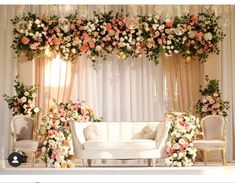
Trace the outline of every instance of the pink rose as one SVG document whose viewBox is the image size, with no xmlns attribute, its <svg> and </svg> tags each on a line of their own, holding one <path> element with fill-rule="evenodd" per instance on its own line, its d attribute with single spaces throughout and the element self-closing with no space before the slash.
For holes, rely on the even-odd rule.
<svg viewBox="0 0 235 183">
<path fill-rule="evenodd" d="M 74 24 L 70 24 L 70 28 L 71 30 L 75 30 L 75 25 Z"/>
<path fill-rule="evenodd" d="M 25 36 L 23 38 L 22 36 L 21 42 L 25 45 L 27 45 L 29 43 L 30 39 Z"/>
<path fill-rule="evenodd" d="M 81 20 L 80 19 L 76 21 L 76 24 L 79 26 L 81 24 Z"/>
<path fill-rule="evenodd" d="M 110 51 L 112 51 L 112 46 L 110 44 L 107 49 Z"/>
<path fill-rule="evenodd" d="M 158 38 L 158 43 L 161 45 L 163 42 L 162 38 Z"/>
<path fill-rule="evenodd" d="M 165 29 L 165 32 L 168 34 L 170 34 L 170 29 Z"/>
<path fill-rule="evenodd" d="M 90 43 L 90 48 L 94 48 L 95 46 L 95 44 L 94 43 Z"/>
<path fill-rule="evenodd" d="M 38 39 L 38 42 L 42 42 L 43 40 L 40 36 Z"/>
</svg>

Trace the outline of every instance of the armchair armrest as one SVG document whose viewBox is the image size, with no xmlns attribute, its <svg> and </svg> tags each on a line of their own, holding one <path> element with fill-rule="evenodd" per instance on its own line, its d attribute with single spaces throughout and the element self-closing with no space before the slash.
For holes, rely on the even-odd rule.
<svg viewBox="0 0 235 183">
<path fill-rule="evenodd" d="M 165 152 L 162 152 L 165 150 L 166 142 L 168 138 L 168 133 L 170 126 L 170 122 L 168 121 L 164 121 L 166 122 L 161 122 L 164 124 L 161 124 L 157 130 L 157 134 L 156 135 L 155 140 L 157 144 L 157 147 L 161 155 L 162 157 Z"/>
</svg>

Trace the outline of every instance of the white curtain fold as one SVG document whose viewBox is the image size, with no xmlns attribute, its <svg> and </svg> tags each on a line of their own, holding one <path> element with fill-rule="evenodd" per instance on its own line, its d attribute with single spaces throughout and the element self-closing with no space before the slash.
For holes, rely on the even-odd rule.
<svg viewBox="0 0 235 183">
<path fill-rule="evenodd" d="M 235 51 L 234 53 L 235 45 L 235 6 L 230 6 L 228 10 L 227 7 L 224 7 L 224 12 L 223 17 L 224 22 L 223 31 L 225 32 L 226 36 L 223 42 L 222 41 L 221 54 L 220 60 L 221 64 L 221 81 L 222 95 L 223 99 L 228 100 L 230 103 L 230 108 L 228 112 L 227 123 L 227 142 L 228 156 L 228 160 L 234 160 L 235 158 L 235 94 L 235 62 L 234 64 L 235 58 Z"/>
<path fill-rule="evenodd" d="M 85 100 L 89 104 L 93 106 L 97 115 L 102 116 L 104 121 L 155 121 L 162 120 L 164 112 L 163 110 L 162 73 L 161 64 L 156 65 L 145 58 L 139 59 L 117 60 L 116 56 L 111 56 L 107 61 L 101 62 L 103 61 L 97 62 L 93 68 L 91 62 L 84 57 L 81 57 L 78 62 L 77 80 L 75 82 L 75 87 L 77 91 L 73 94 L 73 99 Z"/>
</svg>

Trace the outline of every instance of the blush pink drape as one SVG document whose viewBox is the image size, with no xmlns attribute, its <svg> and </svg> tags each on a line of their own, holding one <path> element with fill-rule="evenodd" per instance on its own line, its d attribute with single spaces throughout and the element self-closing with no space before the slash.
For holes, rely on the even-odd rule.
<svg viewBox="0 0 235 183">
<path fill-rule="evenodd" d="M 173 56 L 169 57 L 161 55 L 161 60 L 163 67 L 164 89 L 165 103 L 166 111 L 187 111 L 191 110 L 196 103 L 200 97 L 199 89 L 202 84 L 204 75 L 203 69 L 203 65 L 197 60 L 193 60 L 189 63 L 186 63 L 180 54 L 176 55 L 174 54 Z"/>
<path fill-rule="evenodd" d="M 43 109 L 38 119 L 39 122 L 42 116 L 43 116 L 48 113 L 47 112 L 54 98 L 58 103 L 61 102 L 65 102 L 71 99 L 71 95 L 73 91 L 74 79 L 76 73 L 76 69 L 75 64 L 77 63 L 69 62 L 65 62 L 59 59 L 44 57 L 42 57 L 35 61 L 35 82 L 38 87 L 38 95 L 35 103 Z"/>
</svg>

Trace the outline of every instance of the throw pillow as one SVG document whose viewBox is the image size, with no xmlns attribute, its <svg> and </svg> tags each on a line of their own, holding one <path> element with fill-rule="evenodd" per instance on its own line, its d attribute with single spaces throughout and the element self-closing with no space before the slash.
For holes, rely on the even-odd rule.
<svg viewBox="0 0 235 183">
<path fill-rule="evenodd" d="M 86 139 L 87 140 L 101 140 L 103 139 L 101 128 L 100 130 L 99 126 L 92 124 L 94 125 L 90 125 L 85 128 L 84 127 L 83 133 L 84 131 L 84 135 Z"/>
<path fill-rule="evenodd" d="M 148 139 L 153 140 L 156 134 L 156 131 L 155 131 L 148 126 L 145 127 L 138 133 L 133 136 L 132 139 Z"/>
</svg>

